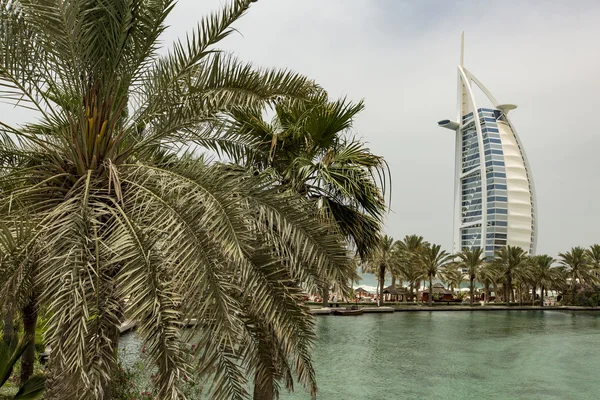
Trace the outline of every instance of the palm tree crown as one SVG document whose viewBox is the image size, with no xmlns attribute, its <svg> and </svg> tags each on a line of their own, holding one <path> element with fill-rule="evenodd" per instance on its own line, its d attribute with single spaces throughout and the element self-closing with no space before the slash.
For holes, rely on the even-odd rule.
<svg viewBox="0 0 600 400">
<path fill-rule="evenodd" d="M 559 253 L 559 261 L 562 266 L 566 268 L 568 274 L 570 279 L 571 301 L 575 303 L 576 286 L 577 282 L 581 285 L 593 283 L 597 280 L 591 269 L 590 259 L 589 259 L 585 249 L 581 247 L 575 247 L 564 253 Z"/>
<path fill-rule="evenodd" d="M 319 96 L 307 102 L 279 102 L 275 108 L 276 114 L 270 123 L 263 120 L 260 110 L 243 113 L 235 113 L 235 128 L 252 138 L 259 144 L 253 158 L 246 155 L 240 160 L 260 169 L 272 168 L 281 183 L 315 202 L 322 215 L 334 221 L 362 258 L 366 258 L 371 250 L 377 248 L 383 217 L 387 209 L 383 198 L 389 178 L 389 169 L 384 159 L 372 153 L 362 142 L 346 134 L 351 130 L 354 117 L 365 108 L 363 102 L 353 103 L 345 99 L 331 101 L 325 96 Z"/>
</svg>

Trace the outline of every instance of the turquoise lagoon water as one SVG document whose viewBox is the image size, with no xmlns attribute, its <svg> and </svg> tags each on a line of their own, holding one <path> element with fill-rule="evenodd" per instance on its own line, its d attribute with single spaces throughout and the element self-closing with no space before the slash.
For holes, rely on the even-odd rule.
<svg viewBox="0 0 600 400">
<path fill-rule="evenodd" d="M 459 399 L 600 399 L 600 313 L 544 311 L 494 311 L 490 312 L 425 312 L 378 315 L 371 314 L 353 317 L 317 316 L 317 330 L 318 338 L 314 354 L 314 361 L 319 387 L 318 399 L 332 400 Z M 298 386 L 295 393 L 282 393 L 281 400 L 307 400 L 311 397 Z M 133 335 L 123 337 L 122 345 L 132 344 Z"/>
</svg>

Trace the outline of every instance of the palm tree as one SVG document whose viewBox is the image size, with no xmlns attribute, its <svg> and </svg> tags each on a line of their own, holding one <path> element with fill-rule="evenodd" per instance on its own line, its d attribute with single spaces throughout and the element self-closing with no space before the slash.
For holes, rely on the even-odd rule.
<svg viewBox="0 0 600 400">
<path fill-rule="evenodd" d="M 354 117 L 364 109 L 363 102 L 354 103 L 344 99 L 331 102 L 325 94 L 303 103 L 286 101 L 278 103 L 275 109 L 276 113 L 270 123 L 263 121 L 260 110 L 234 114 L 236 118 L 234 128 L 261 144 L 261 152 L 250 157 L 244 155 L 236 161 L 261 169 L 270 168 L 275 171 L 280 182 L 314 202 L 323 215 L 335 222 L 362 259 L 368 258 L 369 254 L 378 246 L 382 220 L 387 210 L 383 195 L 390 179 L 388 165 L 383 158 L 374 154 L 359 140 L 348 134 L 352 131 Z"/>
<path fill-rule="evenodd" d="M 316 292 L 323 281 L 343 282 L 355 273 L 340 229 L 316 216 L 314 206 L 295 193 L 286 192 L 266 173 L 255 173 L 239 166 L 210 162 L 198 153 L 204 147 L 232 159 L 260 148 L 250 137 L 228 129 L 235 113 L 247 108 L 264 109 L 284 101 L 303 102 L 321 94 L 314 82 L 288 71 L 258 69 L 216 49 L 220 41 L 234 31 L 230 26 L 249 9 L 250 0 L 234 0 L 220 12 L 202 20 L 196 29 L 164 56 L 158 54 L 158 41 L 174 1 L 91 2 L 84 0 L 34 2 L 0 1 L 0 100 L 34 110 L 35 122 L 14 127 L 2 122 L 0 150 L 0 214 L 4 222 L 21 221 L 24 214 L 34 227 L 23 251 L 37 253 L 37 267 L 26 276 L 39 295 L 35 306 L 47 306 L 51 315 L 45 340 L 52 349 L 47 397 L 106 398 L 115 364 L 119 325 L 126 320 L 138 320 L 138 332 L 156 371 L 157 398 L 180 399 L 179 378 L 190 372 L 191 363 L 182 352 L 181 322 L 192 317 L 199 321 L 192 338 L 202 352 L 194 362 L 213 380 L 211 399 L 240 399 L 246 397 L 246 375 L 258 377 L 265 392 L 276 393 L 275 382 L 281 373 L 266 373 L 274 364 L 261 358 L 264 348 L 277 349 L 289 368 L 283 373 L 288 389 L 295 375 L 313 394 L 317 391 L 310 353 L 315 329 L 307 309 L 298 302 L 304 290 Z M 0 307 L 13 307 L 17 294 L 24 291 L 22 266 L 0 265 Z M 275 346 L 264 346 L 263 335 L 274 339 Z"/>
<path fill-rule="evenodd" d="M 433 285 L 432 281 L 437 275 L 440 270 L 444 268 L 451 259 L 452 256 L 442 249 L 440 245 L 432 244 L 426 244 L 420 254 L 419 259 L 422 267 L 424 276 L 428 276 L 429 286 L 429 306 L 432 307 L 433 295 L 433 290 L 432 292 Z"/>
<path fill-rule="evenodd" d="M 422 279 L 423 273 L 419 259 L 419 255 L 426 243 L 422 236 L 414 235 L 406 235 L 404 239 L 395 243 L 396 250 L 395 251 L 396 260 L 395 265 L 395 274 L 401 277 L 409 283 L 410 300 L 413 301 L 414 295 L 413 295 L 415 283 Z"/>
<path fill-rule="evenodd" d="M 449 263 L 444 269 L 440 271 L 440 277 L 445 284 L 450 287 L 451 291 L 454 293 L 455 288 L 460 289 L 460 286 L 463 281 L 465 277 L 461 270 L 455 267 L 454 263 Z"/>
<path fill-rule="evenodd" d="M 550 255 L 536 255 L 536 256 L 531 257 L 534 281 L 533 296 L 535 302 L 536 287 L 539 286 L 541 291 L 540 307 L 543 307 L 544 297 L 544 291 L 553 286 L 557 276 L 556 272 L 552 266 L 555 261 Z"/>
<path fill-rule="evenodd" d="M 515 275 L 518 275 L 520 270 L 527 264 L 528 256 L 526 252 L 522 248 L 508 245 L 495 251 L 495 259 L 491 262 L 498 270 L 504 279 L 504 293 L 506 305 L 510 306 L 511 296 L 514 301 L 514 294 L 512 288 Z"/>
<path fill-rule="evenodd" d="M 479 274 L 477 279 L 484 285 L 485 297 L 485 303 L 489 303 L 490 293 L 490 287 L 493 286 L 497 297 L 498 296 L 497 289 L 497 283 L 502 277 L 501 273 L 497 270 L 499 269 L 491 263 L 487 262 L 481 266 L 479 270 Z"/>
<path fill-rule="evenodd" d="M 597 278 L 600 277 L 600 244 L 594 244 L 590 246 L 590 248 L 586 250 L 586 253 L 590 263 L 591 267 L 594 271 L 594 273 Z"/>
<path fill-rule="evenodd" d="M 394 251 L 394 242 L 393 238 L 387 235 L 383 235 L 380 240 L 379 245 L 372 254 L 367 263 L 363 264 L 363 272 L 376 273 L 378 280 L 378 289 L 379 301 L 378 305 L 382 305 L 384 301 L 383 298 L 383 292 L 386 273 L 389 270 L 394 267 L 396 261 Z"/>
<path fill-rule="evenodd" d="M 456 267 L 467 270 L 467 275 L 469 279 L 470 299 L 470 306 L 473 306 L 474 294 L 474 286 L 475 280 L 479 278 L 481 269 L 485 262 L 483 249 L 478 247 L 473 248 L 466 248 L 456 255 L 457 259 Z"/>
<path fill-rule="evenodd" d="M 364 262 L 377 246 L 386 208 L 383 196 L 389 177 L 389 170 L 384 158 L 373 154 L 361 141 L 347 135 L 352 129 L 353 118 L 365 108 L 362 102 L 353 103 L 344 99 L 331 101 L 324 95 L 305 103 L 282 101 L 275 108 L 276 113 L 271 122 L 264 121 L 261 110 L 234 113 L 235 121 L 230 129 L 234 129 L 258 143 L 259 151 L 250 156 L 243 154 L 236 158 L 236 162 L 261 170 L 269 169 L 281 184 L 312 201 L 322 217 L 333 222 L 348 240 L 349 244 Z M 325 283 L 322 294 L 323 306 L 328 303 L 330 281 Z"/>
<path fill-rule="evenodd" d="M 578 246 L 573 248 L 569 251 L 564 253 L 559 253 L 560 260 L 559 261 L 561 265 L 567 269 L 570 279 L 571 303 L 574 304 L 576 295 L 576 287 L 577 281 L 582 286 L 586 283 L 592 283 L 596 281 L 596 278 L 591 270 L 590 260 L 587 256 L 586 251 L 584 248 Z"/>
</svg>

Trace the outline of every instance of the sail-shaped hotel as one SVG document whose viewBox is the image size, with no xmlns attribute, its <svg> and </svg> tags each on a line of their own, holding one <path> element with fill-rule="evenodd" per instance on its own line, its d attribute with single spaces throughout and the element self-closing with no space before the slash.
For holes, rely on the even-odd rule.
<svg viewBox="0 0 600 400">
<path fill-rule="evenodd" d="M 456 120 L 443 120 L 438 122 L 439 126 L 455 131 L 456 137 L 454 220 L 454 253 L 466 248 L 484 247 L 486 257 L 493 256 L 494 251 L 506 245 L 519 246 L 530 254 L 535 254 L 537 235 L 537 226 L 535 193 L 531 170 L 523 147 L 515 129 L 508 116 L 509 112 L 517 107 L 512 104 L 500 104 L 479 80 L 464 67 L 464 36 L 461 47 L 461 59 L 458 68 L 458 114 Z M 478 108 L 473 91 L 477 86 L 490 101 L 494 108 Z"/>
</svg>

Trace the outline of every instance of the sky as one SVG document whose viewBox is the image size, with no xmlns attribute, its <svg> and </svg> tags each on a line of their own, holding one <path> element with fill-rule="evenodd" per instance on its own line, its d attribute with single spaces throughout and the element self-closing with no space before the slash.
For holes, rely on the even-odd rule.
<svg viewBox="0 0 600 400">
<path fill-rule="evenodd" d="M 384 156 L 390 165 L 393 180 L 391 210 L 386 225 L 386 232 L 396 238 L 415 233 L 450 250 L 452 245 L 454 139 L 452 131 L 437 128 L 437 120 L 456 117 L 457 66 L 460 55 L 460 34 L 465 31 L 465 66 L 481 80 L 500 102 L 518 104 L 518 109 L 511 112 L 511 119 L 527 152 L 537 192 L 538 220 L 538 253 L 556 254 L 578 245 L 586 246 L 600 242 L 600 138 L 596 116 L 600 108 L 600 54 L 597 41 L 600 36 L 600 5 L 597 1 L 507 0 L 501 1 L 393 0 L 259 0 L 235 26 L 240 32 L 225 40 L 222 47 L 260 66 L 288 68 L 313 78 L 333 96 L 365 101 L 366 109 L 355 120 L 354 129 L 374 153 Z M 166 43 L 184 35 L 207 11 L 218 9 L 224 0 L 180 0 L 168 21 L 172 27 L 164 34 Z"/>
<path fill-rule="evenodd" d="M 408 234 L 418 234 L 450 251 L 452 245 L 454 150 L 453 132 L 437 127 L 437 120 L 456 117 L 457 65 L 459 61 L 461 32 L 465 31 L 465 66 L 484 83 L 500 102 L 517 104 L 519 108 L 510 114 L 528 156 L 537 192 L 538 220 L 538 253 L 556 254 L 577 245 L 587 246 L 600 241 L 600 157 L 600 141 L 596 116 L 600 108 L 600 52 L 598 48 L 600 5 L 597 1 L 549 0 L 458 1 L 442 0 L 259 0 L 234 26 L 239 32 L 224 40 L 221 47 L 258 66 L 288 68 L 312 78 L 329 92 L 331 98 L 346 96 L 353 100 L 365 99 L 366 109 L 355 120 L 353 132 L 363 138 L 374 153 L 384 156 L 389 163 L 393 179 L 391 208 L 385 232 L 398 239 Z M 224 4 L 226 0 L 180 0 L 167 20 L 170 27 L 163 36 L 165 46 L 191 31 L 202 16 Z M 0 116 L 12 111 L 5 106 L 0 106 Z"/>
</svg>

